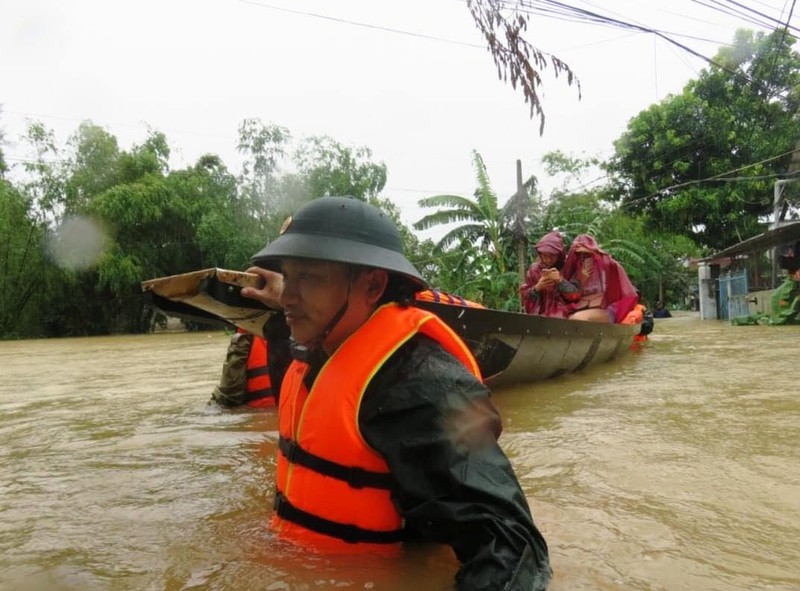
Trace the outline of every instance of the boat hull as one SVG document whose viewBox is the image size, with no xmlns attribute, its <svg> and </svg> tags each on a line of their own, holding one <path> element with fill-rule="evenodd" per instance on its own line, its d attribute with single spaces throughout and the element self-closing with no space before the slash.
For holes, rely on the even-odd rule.
<svg viewBox="0 0 800 591">
<path fill-rule="evenodd" d="M 418 306 L 436 313 L 463 338 L 477 358 L 487 384 L 495 386 L 533 382 L 568 373 L 579 371 L 588 366 L 611 361 L 627 353 L 634 337 L 639 331 L 639 325 L 605 324 L 528 315 L 519 313 L 476 308 L 466 308 L 431 302 L 418 302 Z"/>
<path fill-rule="evenodd" d="M 467 343 L 477 360 L 486 384 L 496 386 L 535 382 L 563 374 L 579 371 L 588 366 L 611 361 L 627 353 L 639 326 L 633 325 L 606 324 L 535 316 L 519 313 L 425 301 L 419 301 L 416 306 L 435 313 Z M 266 321 L 274 312 L 255 301 L 241 296 L 239 292 L 244 286 L 258 286 L 260 279 L 257 275 L 221 269 L 206 269 L 201 271 L 150 280 L 141 284 L 148 303 L 165 314 L 205 322 L 214 322 L 234 325 L 260 335 Z"/>
</svg>

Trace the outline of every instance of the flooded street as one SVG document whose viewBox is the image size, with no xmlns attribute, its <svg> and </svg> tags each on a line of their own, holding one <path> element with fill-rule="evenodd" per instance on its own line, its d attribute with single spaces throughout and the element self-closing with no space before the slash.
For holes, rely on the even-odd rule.
<svg viewBox="0 0 800 591">
<path fill-rule="evenodd" d="M 244 590 L 361 589 L 414 591 L 450 589 L 457 565 L 448 550 L 413 547 L 398 561 L 331 561 L 294 553 L 272 540 L 266 523 L 271 507 L 277 422 L 273 410 L 233 412 L 207 405 L 228 345 L 224 333 L 185 333 L 77 339 L 0 342 L 0 590 Z M 647 347 L 619 362 L 533 386 L 496 391 L 495 398 L 506 427 L 500 442 L 513 462 L 551 552 L 554 591 L 641 590 L 800 590 L 797 543 L 800 537 L 800 392 L 791 359 L 797 349 L 800 327 L 739 327 L 682 316 L 658 321 Z"/>
</svg>

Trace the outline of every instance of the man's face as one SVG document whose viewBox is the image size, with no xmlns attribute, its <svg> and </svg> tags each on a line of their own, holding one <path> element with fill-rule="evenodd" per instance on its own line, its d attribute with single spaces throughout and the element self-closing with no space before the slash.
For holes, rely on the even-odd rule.
<svg viewBox="0 0 800 591">
<path fill-rule="evenodd" d="M 385 272 L 376 270 L 360 273 L 355 279 L 351 278 L 351 267 L 345 264 L 304 259 L 286 259 L 281 263 L 284 285 L 280 300 L 292 337 L 300 344 L 308 345 L 319 337 L 344 303 L 348 302 L 347 310 L 321 345 L 329 354 L 370 317 L 377 300 L 383 292 L 383 288 L 375 295 L 374 277 L 376 273 L 386 277 Z"/>
</svg>

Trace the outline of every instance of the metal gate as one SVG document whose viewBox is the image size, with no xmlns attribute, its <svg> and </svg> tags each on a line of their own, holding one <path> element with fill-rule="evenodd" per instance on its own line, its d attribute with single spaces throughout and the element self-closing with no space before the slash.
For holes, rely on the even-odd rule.
<svg viewBox="0 0 800 591">
<path fill-rule="evenodd" d="M 729 319 L 738 316 L 748 315 L 749 311 L 747 299 L 748 293 L 748 283 L 746 270 L 734 273 L 730 273 L 720 276 L 718 280 L 719 284 L 720 319 Z"/>
</svg>

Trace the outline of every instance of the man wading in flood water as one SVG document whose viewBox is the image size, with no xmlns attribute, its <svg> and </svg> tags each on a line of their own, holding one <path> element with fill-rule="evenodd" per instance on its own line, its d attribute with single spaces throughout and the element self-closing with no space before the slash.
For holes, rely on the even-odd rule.
<svg viewBox="0 0 800 591">
<path fill-rule="evenodd" d="M 551 576 L 546 542 L 534 524 L 524 493 L 508 460 L 497 442 L 502 424 L 468 347 L 434 314 L 409 305 L 415 292 L 428 286 L 403 253 L 399 231 L 386 214 L 368 204 L 351 198 L 323 197 L 304 205 L 284 226 L 280 236 L 253 257 L 254 271 L 266 281 L 262 289 L 244 288 L 242 294 L 282 311 L 292 334 L 294 358 L 284 377 L 279 398 L 279 446 L 273 526 L 281 538 L 320 552 L 395 554 L 406 541 L 417 539 L 451 545 L 461 564 L 455 580 L 458 590 L 544 590 Z"/>
</svg>

